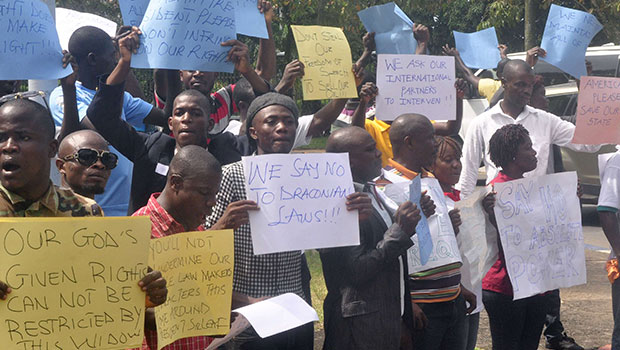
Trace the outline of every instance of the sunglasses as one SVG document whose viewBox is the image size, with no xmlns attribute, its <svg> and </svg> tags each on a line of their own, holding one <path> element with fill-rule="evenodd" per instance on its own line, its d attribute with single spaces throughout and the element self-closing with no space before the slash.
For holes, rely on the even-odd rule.
<svg viewBox="0 0 620 350">
<path fill-rule="evenodd" d="M 24 92 L 20 92 L 12 94 L 7 95 L 0 97 L 0 105 L 7 102 L 11 100 L 20 99 L 30 99 L 38 97 L 42 99 L 49 114 L 50 118 L 52 118 L 51 111 L 50 107 L 46 98 L 46 93 L 43 91 L 28 91 Z"/>
<path fill-rule="evenodd" d="M 100 151 L 93 149 L 87 148 L 83 148 L 78 150 L 73 154 L 64 157 L 63 160 L 67 161 L 71 161 L 76 160 L 82 165 L 87 167 L 91 166 L 97 162 L 97 160 L 101 160 L 102 164 L 108 169 L 113 169 L 117 166 L 118 158 L 116 154 L 104 150 Z"/>
</svg>

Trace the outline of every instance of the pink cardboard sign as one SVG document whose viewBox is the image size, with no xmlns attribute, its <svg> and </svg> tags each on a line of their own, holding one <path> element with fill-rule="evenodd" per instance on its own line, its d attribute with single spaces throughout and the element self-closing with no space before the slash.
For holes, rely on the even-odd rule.
<svg viewBox="0 0 620 350">
<path fill-rule="evenodd" d="M 581 80 L 578 101 L 578 106 L 576 114 L 576 129 L 572 142 L 578 144 L 620 144 L 620 78 L 610 78 L 604 77 L 584 76 Z"/>
</svg>

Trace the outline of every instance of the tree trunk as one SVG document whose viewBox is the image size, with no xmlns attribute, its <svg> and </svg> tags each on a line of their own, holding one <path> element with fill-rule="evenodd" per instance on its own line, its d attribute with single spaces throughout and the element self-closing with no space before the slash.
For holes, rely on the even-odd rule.
<svg viewBox="0 0 620 350">
<path fill-rule="evenodd" d="M 525 4 L 524 31 L 524 51 L 528 50 L 536 45 L 535 40 L 535 30 L 536 8 L 536 0 L 524 0 Z"/>
</svg>

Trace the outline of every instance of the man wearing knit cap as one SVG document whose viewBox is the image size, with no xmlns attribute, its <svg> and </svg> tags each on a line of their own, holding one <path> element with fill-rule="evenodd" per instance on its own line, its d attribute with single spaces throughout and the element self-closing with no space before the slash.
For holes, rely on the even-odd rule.
<svg viewBox="0 0 620 350">
<path fill-rule="evenodd" d="M 234 231 L 235 252 L 233 282 L 233 291 L 254 298 L 261 299 L 292 292 L 304 298 L 302 288 L 300 251 L 296 251 L 259 255 L 253 254 L 250 223 L 245 223 Z M 256 143 L 256 154 L 289 153 L 293 147 L 299 114 L 296 104 L 290 97 L 276 93 L 268 93 L 256 98 L 248 108 L 246 132 L 251 141 Z M 309 324 L 266 338 L 262 339 L 251 329 L 234 338 L 227 349 L 263 349 L 290 350 L 312 349 L 313 341 L 310 335 L 313 324 Z M 224 167 L 222 173 L 222 182 L 212 214 L 206 221 L 207 226 L 214 225 L 224 213 L 229 203 L 247 199 L 242 161 Z M 347 197 L 347 210 L 371 210 L 372 206 L 369 197 L 361 193 L 354 193 Z M 233 305 L 234 308 L 243 305 Z"/>
</svg>

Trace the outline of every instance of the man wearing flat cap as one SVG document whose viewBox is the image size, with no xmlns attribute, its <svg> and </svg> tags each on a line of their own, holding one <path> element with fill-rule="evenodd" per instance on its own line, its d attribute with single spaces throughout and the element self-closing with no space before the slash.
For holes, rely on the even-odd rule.
<svg viewBox="0 0 620 350">
<path fill-rule="evenodd" d="M 244 224 L 234 230 L 235 257 L 234 262 L 233 291 L 250 297 L 249 299 L 258 300 L 287 293 L 294 293 L 303 298 L 300 251 L 284 252 L 260 255 L 254 255 L 253 251 L 249 218 L 243 217 Z M 288 153 L 292 150 L 295 138 L 299 112 L 295 103 L 290 97 L 276 93 L 267 93 L 256 98 L 248 108 L 246 133 L 250 140 L 256 144 L 256 154 Z M 262 349 L 291 350 L 312 349 L 313 343 L 311 335 L 313 324 L 307 324 L 303 326 L 266 338 L 262 339 L 251 328 L 233 339 L 228 345 L 227 349 Z M 207 226 L 214 225 L 224 213 L 230 203 L 247 199 L 242 161 L 223 167 L 221 185 L 212 214 L 206 220 Z M 370 199 L 362 193 L 355 193 L 347 197 L 347 210 L 370 210 L 372 205 Z M 239 304 L 232 307 L 244 306 Z"/>
</svg>

